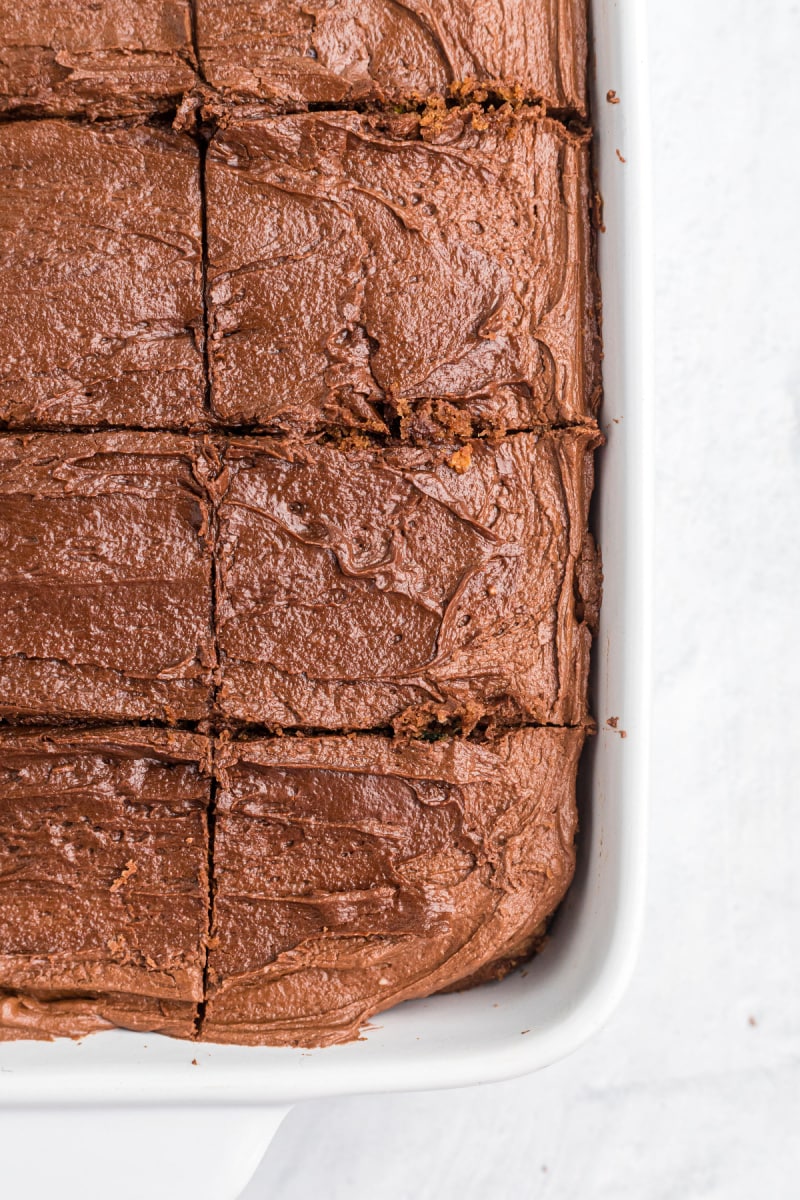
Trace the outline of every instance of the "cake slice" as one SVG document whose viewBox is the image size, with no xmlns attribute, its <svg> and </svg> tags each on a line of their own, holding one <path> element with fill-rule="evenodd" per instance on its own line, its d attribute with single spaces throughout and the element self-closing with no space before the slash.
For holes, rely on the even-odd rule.
<svg viewBox="0 0 800 1200">
<path fill-rule="evenodd" d="M 196 82 L 192 44 L 190 0 L 0 0 L 0 112 L 21 115 L 53 115 L 86 114 L 97 117 L 157 111 L 172 107 Z"/>
<path fill-rule="evenodd" d="M 401 4 L 388 0 L 197 0 L 199 49 L 203 71 L 209 83 L 231 97 L 246 100 L 258 99 L 286 107 L 370 100 L 402 101 L 494 84 L 500 95 L 522 96 L 586 115 L 586 0 L 408 0 Z"/>
<path fill-rule="evenodd" d="M 429 117 L 316 113 L 234 123 L 221 129 L 210 143 L 206 166 L 209 260 L 207 286 L 213 410 L 218 420 L 272 431 L 391 430 L 416 439 L 592 421 L 599 398 L 599 351 L 589 217 L 591 187 L 587 141 L 555 122 L 521 114 L 448 111 Z"/>
<path fill-rule="evenodd" d="M 499 977 L 540 944 L 546 921 L 564 895 L 573 874 L 576 819 L 573 787 L 584 730 L 526 729 L 485 744 L 446 739 L 430 744 L 392 741 L 378 736 L 295 738 L 235 743 L 221 747 L 216 814 L 213 920 L 207 1003 L 200 1036 L 209 1041 L 317 1046 L 353 1039 L 371 1015 L 399 1002 L 479 979 Z"/>
<path fill-rule="evenodd" d="M 0 435 L 0 715 L 16 719 L 69 718 L 200 720 L 208 715 L 215 658 L 211 618 L 211 550 L 208 533 L 210 506 L 204 483 L 213 466 L 196 440 L 171 434 L 106 432 L 101 434 Z"/>
<path fill-rule="evenodd" d="M 413 731 L 456 720 L 467 730 L 485 718 L 500 723 L 578 724 L 584 720 L 591 633 L 600 594 L 599 568 L 587 525 L 596 432 L 564 429 L 541 435 L 518 434 L 494 446 L 483 441 L 438 450 L 409 447 L 355 449 L 274 439 L 232 439 L 226 442 L 224 478 L 228 485 L 218 504 L 216 629 L 220 656 L 218 706 L 224 718 L 279 727 L 362 729 L 391 725 Z"/>
<path fill-rule="evenodd" d="M 111 425 L 179 428 L 203 425 L 205 386 L 201 341 L 203 328 L 199 151 L 193 139 L 149 126 L 86 125 L 62 121 L 17 121 L 0 126 L 0 305 L 6 315 L 0 330 L 0 421 L 13 428 L 69 428 Z"/>
<path fill-rule="evenodd" d="M 0 730 L 0 1039 L 77 1036 L 115 1026 L 192 1037 L 203 986 L 208 917 L 207 816 L 210 793 L 209 740 L 189 733 L 139 728 L 58 729 Z"/>
</svg>

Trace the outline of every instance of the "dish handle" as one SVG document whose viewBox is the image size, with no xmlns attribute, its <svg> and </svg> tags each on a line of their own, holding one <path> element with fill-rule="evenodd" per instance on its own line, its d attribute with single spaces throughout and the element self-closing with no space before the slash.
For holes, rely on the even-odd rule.
<svg viewBox="0 0 800 1200">
<path fill-rule="evenodd" d="M 236 1200 L 251 1179 L 288 1109 L 283 1107 L 108 1107 L 7 1109 L 0 1114 L 0 1154 L 4 1195 L 29 1200 L 50 1200 L 54 1195 L 66 1200 L 218 1200 Z"/>
</svg>

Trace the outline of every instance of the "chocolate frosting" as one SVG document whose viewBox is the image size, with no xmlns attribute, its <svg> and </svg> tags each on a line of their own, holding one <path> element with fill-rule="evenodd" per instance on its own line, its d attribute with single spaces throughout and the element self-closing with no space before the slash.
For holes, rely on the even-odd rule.
<svg viewBox="0 0 800 1200">
<path fill-rule="evenodd" d="M 0 112 L 62 115 L 84 112 L 94 117 L 127 114 L 168 107 L 196 82 L 189 0 L 0 0 Z"/>
<path fill-rule="evenodd" d="M 204 372 L 199 340 L 203 327 L 199 153 L 191 138 L 151 127 L 84 126 L 60 121 L 13 122 L 0 128 L 0 305 L 6 315 L 0 330 L 0 421 L 19 428 L 107 425 L 180 427 L 204 422 Z"/>
<path fill-rule="evenodd" d="M 210 750 L 207 738 L 175 731 L 109 728 L 92 730 L 0 731 L 0 1038 L 75 1036 L 114 1025 L 191 1036 L 202 994 L 208 914 L 207 813 L 210 795 Z"/>
<path fill-rule="evenodd" d="M 588 525 L 600 384 L 600 350 L 590 211 L 593 200 L 586 115 L 586 14 L 584 0 L 0 0 L 0 302 L 6 315 L 0 338 L 0 1039 L 76 1036 L 116 1027 L 243 1044 L 322 1046 L 355 1038 L 370 1016 L 400 1001 L 497 979 L 539 946 L 574 871 L 575 773 L 586 730 L 588 656 L 600 598 L 601 570 Z"/>
<path fill-rule="evenodd" d="M 541 939 L 545 920 L 561 899 L 574 872 L 574 783 L 583 730 L 525 729 L 486 745 L 448 739 L 432 744 L 398 743 L 376 736 L 277 739 L 222 746 L 218 763 L 221 786 L 217 798 L 213 921 L 203 1039 L 221 1042 L 318 1046 L 353 1039 L 369 1016 L 398 1002 L 504 971 Z"/>
<path fill-rule="evenodd" d="M 493 83 L 502 91 L 543 99 L 552 106 L 585 114 L 587 41 L 585 0 L 437 0 L 237 0 L 197 0 L 199 47 L 202 67 L 208 82 L 240 99 L 258 98 L 294 108 L 311 103 L 336 103 L 377 99 L 401 101 L 417 95 L 442 94 L 459 82 Z"/>
<path fill-rule="evenodd" d="M 225 454 L 227 489 L 220 501 L 216 616 L 220 663 L 219 707 L 226 718 L 285 727 L 372 728 L 393 722 L 412 732 L 433 721 L 460 720 L 467 729 L 487 715 L 495 720 L 577 724 L 586 717 L 586 686 L 592 626 L 599 600 L 599 571 L 587 525 L 596 432 L 566 429 L 542 435 L 520 434 L 493 445 L 478 441 L 452 453 L 412 448 L 357 449 L 265 439 L 233 439 Z"/>
<path fill-rule="evenodd" d="M 413 115 L 382 118 L 343 112 L 308 114 L 242 122 L 219 131 L 210 144 L 206 170 L 209 256 L 208 293 L 213 408 L 220 420 L 294 432 L 326 428 L 387 430 L 387 422 L 401 417 L 404 432 L 426 439 L 437 425 L 460 435 L 482 430 L 522 429 L 541 424 L 590 421 L 599 398 L 599 353 L 589 219 L 590 183 L 587 143 L 557 123 L 530 114 L 496 116 L 452 110 L 430 120 Z"/>
<path fill-rule="evenodd" d="M 212 467 L 197 441 L 173 434 L 107 433 L 90 435 L 68 434 L 4 435 L 0 443 L 0 716 L 27 717 L 200 719 L 208 714 L 215 653 L 211 623 L 211 548 L 209 542 L 209 504 L 202 481 Z"/>
</svg>

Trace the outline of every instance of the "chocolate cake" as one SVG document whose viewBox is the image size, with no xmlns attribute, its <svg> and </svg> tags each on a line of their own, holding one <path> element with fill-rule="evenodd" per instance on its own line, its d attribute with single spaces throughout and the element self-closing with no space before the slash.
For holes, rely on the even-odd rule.
<svg viewBox="0 0 800 1200">
<path fill-rule="evenodd" d="M 539 949 L 575 868 L 575 770 L 592 721 L 587 699 L 590 647 L 600 604 L 601 566 L 588 524 L 601 383 L 583 0 L 242 0 L 0 0 L 0 640 L 0 1039 L 70 1037 L 115 1028 L 246 1045 L 323 1046 L 355 1038 L 371 1016 L 400 1001 L 496 980 Z"/>
<path fill-rule="evenodd" d="M 211 617 L 211 553 L 208 503 L 203 480 L 213 470 L 198 442 L 177 435 L 110 432 L 95 434 L 0 435 L 0 714 L 15 718 L 154 718 L 166 722 L 201 719 L 208 715 L 215 653 Z"/>
<path fill-rule="evenodd" d="M 385 433 L 398 416 L 418 436 L 440 427 L 453 434 L 591 420 L 598 401 L 598 348 L 588 215 L 590 188 L 587 142 L 556 122 L 508 112 L 494 116 L 452 109 L 429 124 L 416 115 L 378 117 L 342 112 L 290 116 L 228 125 L 209 144 L 206 179 L 209 252 L 208 293 L 213 411 L 220 420 L 273 430 L 366 429 Z"/>
<path fill-rule="evenodd" d="M 517 434 L 494 446 L 482 441 L 443 453 L 421 448 L 357 449 L 266 439 L 232 440 L 224 453 L 227 488 L 219 503 L 216 623 L 220 659 L 218 703 L 221 714 L 245 723 L 334 729 L 367 729 L 391 724 L 417 732 L 430 723 L 457 720 L 468 729 L 487 715 L 505 723 L 579 724 L 586 716 L 586 681 L 598 583 L 587 519 L 596 432 L 566 429 L 541 435 Z"/>
<path fill-rule="evenodd" d="M 203 423 L 205 388 L 201 344 L 203 324 L 199 150 L 193 139 L 158 128 L 78 124 L 62 121 L 24 122 L 0 125 L 0 306 L 6 315 L 0 330 L 0 421 L 20 429 L 109 425 L 177 428 Z"/>
<path fill-rule="evenodd" d="M 527 728 L 483 746 L 452 738 L 431 744 L 397 742 L 377 736 L 272 739 L 223 746 L 219 754 L 214 863 L 214 901 L 208 997 L 200 1036 L 212 1041 L 320 1045 L 353 1039 L 369 1016 L 404 999 L 427 995 L 476 977 L 501 976 L 540 941 L 546 918 L 564 895 L 574 869 L 575 773 L 584 731 Z"/>
<path fill-rule="evenodd" d="M 0 0 L 0 113 L 65 115 L 85 113 L 95 117 L 165 110 L 195 83 L 190 0 Z"/>
<path fill-rule="evenodd" d="M 200 61 L 207 81 L 235 98 L 263 100 L 284 108 L 369 100 L 400 102 L 431 94 L 468 93 L 489 87 L 502 96 L 543 99 L 548 105 L 586 115 L 587 6 L 580 0 L 407 0 L 402 4 L 389 0 L 197 0 Z"/>
<path fill-rule="evenodd" d="M 84 731 L 51 729 L 0 731 L 0 1039 L 81 1034 L 117 1026 L 191 1037 L 203 986 L 208 911 L 207 814 L 210 795 L 210 757 L 208 739 L 174 730 L 104 728 Z"/>
</svg>

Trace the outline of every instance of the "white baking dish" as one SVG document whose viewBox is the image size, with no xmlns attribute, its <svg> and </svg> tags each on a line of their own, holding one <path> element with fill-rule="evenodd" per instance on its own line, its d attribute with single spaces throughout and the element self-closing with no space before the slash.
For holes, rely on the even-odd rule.
<svg viewBox="0 0 800 1200">
<path fill-rule="evenodd" d="M 603 426 L 609 441 L 600 458 L 594 523 L 604 556 L 605 595 L 594 665 L 594 708 L 600 728 L 584 759 L 579 871 L 544 954 L 503 982 L 469 992 L 407 1004 L 380 1016 L 364 1041 L 319 1051 L 202 1046 L 120 1032 L 73 1042 L 0 1045 L 0 1172 L 4 1195 L 34 1200 L 40 1197 L 190 1200 L 232 1200 L 246 1183 L 287 1106 L 299 1099 L 334 1094 L 458 1086 L 531 1072 L 572 1051 L 605 1021 L 621 996 L 632 970 L 643 912 L 650 695 L 652 338 L 649 135 L 643 0 L 595 0 L 594 13 L 596 160 L 606 231 L 599 236 L 605 345 Z M 612 88 L 620 103 L 607 102 Z"/>
</svg>

